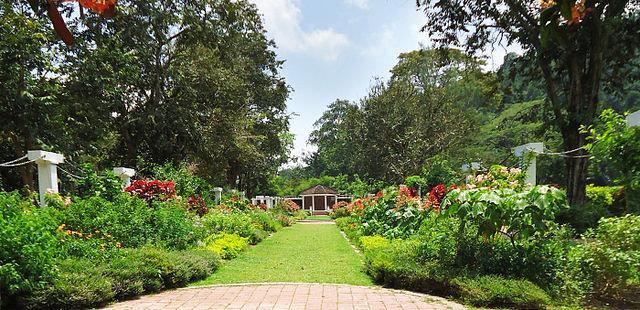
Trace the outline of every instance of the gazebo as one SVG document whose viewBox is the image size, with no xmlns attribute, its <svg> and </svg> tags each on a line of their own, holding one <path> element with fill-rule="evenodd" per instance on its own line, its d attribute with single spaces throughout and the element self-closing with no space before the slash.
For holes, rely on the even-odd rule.
<svg viewBox="0 0 640 310">
<path fill-rule="evenodd" d="M 302 209 L 309 210 L 312 214 L 316 215 L 323 214 L 327 214 L 330 210 L 333 205 L 337 202 L 338 198 L 338 193 L 335 189 L 325 186 L 321 185 L 317 185 L 301 192 L 300 194 L 302 201 Z"/>
</svg>

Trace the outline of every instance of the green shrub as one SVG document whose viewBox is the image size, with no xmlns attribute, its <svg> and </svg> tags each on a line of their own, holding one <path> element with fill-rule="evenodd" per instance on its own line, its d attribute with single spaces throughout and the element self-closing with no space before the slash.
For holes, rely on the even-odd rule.
<svg viewBox="0 0 640 310">
<path fill-rule="evenodd" d="M 351 241 L 353 243 L 357 246 L 359 246 L 360 238 L 362 235 L 361 231 L 358 229 L 359 221 L 356 217 L 347 217 L 337 218 L 335 221 L 338 228 L 344 232 Z"/>
<path fill-rule="evenodd" d="M 82 309 L 89 308 L 101 305 L 113 299 L 115 294 L 112 289 L 112 280 L 105 273 L 105 266 L 86 259 L 79 259 L 75 258 L 62 261 L 59 265 L 59 272 L 53 281 L 45 287 L 36 290 L 30 294 L 25 296 L 21 300 L 21 306 L 28 309 Z"/>
<path fill-rule="evenodd" d="M 14 301 L 13 296 L 27 293 L 35 289 L 41 288 L 52 278 L 56 275 L 55 260 L 65 256 L 63 251 L 59 246 L 59 237 L 56 233 L 57 223 L 51 214 L 55 211 L 48 208 L 41 208 L 34 205 L 30 199 L 24 199 L 16 192 L 9 193 L 1 192 L 0 197 L 0 290 L 1 302 L 6 304 Z"/>
<path fill-rule="evenodd" d="M 284 227 L 288 227 L 294 224 L 295 222 L 295 220 L 291 217 L 287 215 L 283 214 L 277 214 L 276 217 L 280 224 Z"/>
<path fill-rule="evenodd" d="M 191 168 L 185 165 L 181 165 L 177 168 L 171 164 L 165 164 L 165 165 L 157 167 L 153 170 L 154 177 L 159 180 L 169 180 L 175 182 L 176 194 L 186 199 L 189 197 L 202 197 L 207 205 L 214 205 L 215 198 L 213 194 L 213 186 L 205 180 L 195 175 Z"/>
<path fill-rule="evenodd" d="M 250 217 L 252 222 L 256 224 L 261 230 L 268 232 L 275 232 L 281 228 L 283 228 L 281 224 L 275 216 L 271 213 L 260 209 L 256 209 L 251 211 L 248 213 Z"/>
<path fill-rule="evenodd" d="M 88 164 L 83 166 L 83 170 L 85 177 L 74 181 L 76 195 L 83 198 L 100 196 L 108 200 L 114 199 L 118 194 L 122 192 L 122 181 L 114 175 L 112 171 L 105 171 L 100 175 L 95 171 L 92 165 Z"/>
<path fill-rule="evenodd" d="M 58 267 L 60 271 L 52 281 L 47 285 L 21 297 L 20 302 L 21 307 L 36 309 L 81 309 L 93 307 L 105 304 L 115 299 L 127 298 L 144 293 L 156 292 L 165 288 L 184 286 L 189 282 L 203 279 L 215 271 L 219 265 L 218 256 L 208 251 L 178 251 L 172 252 L 156 248 L 125 249 L 109 260 L 99 261 L 79 258 L 68 259 L 59 263 Z"/>
<path fill-rule="evenodd" d="M 221 233 L 235 234 L 248 239 L 250 244 L 257 244 L 269 235 L 264 230 L 260 229 L 260 225 L 255 223 L 247 213 L 239 211 L 230 212 L 226 212 L 218 210 L 213 210 L 203 217 L 201 221 L 203 225 L 205 236 L 214 235 Z"/>
<path fill-rule="evenodd" d="M 363 236 L 359 238 L 359 242 L 364 252 L 369 251 L 376 250 L 381 248 L 385 248 L 389 246 L 390 246 L 390 241 L 384 237 L 377 235 L 373 236 Z"/>
<path fill-rule="evenodd" d="M 456 297 L 466 303 L 478 307 L 493 307 L 523 309 L 544 309 L 546 305 L 550 303 L 550 298 L 543 290 L 534 284 L 526 280 L 519 280 L 509 279 L 493 276 L 482 276 L 474 278 L 457 278 L 452 281 Z"/>
<path fill-rule="evenodd" d="M 602 219 L 596 230 L 587 234 L 586 242 L 575 247 L 571 253 L 572 262 L 579 266 L 578 270 L 579 274 L 573 274 L 577 276 L 584 275 L 591 281 L 593 293 L 598 297 L 621 300 L 625 299 L 640 302 L 640 216 L 628 215 L 624 217 Z"/>
<path fill-rule="evenodd" d="M 184 249 L 196 243 L 197 237 L 195 228 L 188 212 L 180 204 L 176 199 L 164 202 L 154 202 L 152 208 L 143 200 L 121 192 L 112 202 L 100 197 L 92 197 L 85 199 L 78 199 L 59 212 L 58 218 L 59 222 L 65 224 L 68 229 L 86 234 L 99 232 L 106 233 L 111 236 L 124 247 L 131 248 L 152 245 L 164 247 L 171 249 Z"/>
<path fill-rule="evenodd" d="M 247 238 L 241 237 L 235 234 L 223 233 L 219 235 L 212 235 L 204 239 L 205 247 L 206 249 L 215 253 L 220 257 L 224 259 L 229 259 L 237 257 L 241 252 L 245 250 L 248 246 Z"/>
</svg>

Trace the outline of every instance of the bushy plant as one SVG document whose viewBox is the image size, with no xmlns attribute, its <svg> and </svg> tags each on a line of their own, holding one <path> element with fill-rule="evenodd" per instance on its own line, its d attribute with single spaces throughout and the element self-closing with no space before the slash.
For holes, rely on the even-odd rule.
<svg viewBox="0 0 640 310">
<path fill-rule="evenodd" d="M 281 224 L 273 213 L 265 211 L 261 209 L 257 209 L 248 212 L 248 214 L 251 219 L 251 221 L 257 225 L 259 229 L 268 232 L 275 232 L 283 226 Z"/>
<path fill-rule="evenodd" d="M 202 218 L 201 222 L 205 231 L 204 235 L 213 235 L 223 233 L 235 234 L 248 239 L 250 244 L 256 244 L 265 238 L 267 234 L 264 230 L 260 229 L 260 224 L 258 224 L 252 220 L 251 216 L 244 212 L 235 211 L 230 213 L 218 210 L 214 210 Z"/>
<path fill-rule="evenodd" d="M 390 246 L 390 242 L 387 238 L 377 235 L 373 235 L 375 236 L 363 236 L 359 238 L 359 242 L 360 246 L 365 252 L 368 251 L 376 250 L 381 248 L 385 248 L 389 246 Z"/>
<path fill-rule="evenodd" d="M 585 275 L 591 280 L 593 293 L 598 297 L 622 300 L 629 299 L 640 304 L 640 216 L 627 215 L 623 217 L 602 219 L 596 229 L 586 234 L 586 242 L 578 245 L 571 252 L 573 262 L 579 266 L 578 273 L 573 276 Z"/>
<path fill-rule="evenodd" d="M 21 306 L 27 309 L 84 309 L 102 305 L 110 301 L 115 297 L 115 293 L 112 289 L 112 279 L 105 275 L 105 266 L 86 259 L 73 258 L 62 261 L 59 265 L 59 270 L 52 282 L 45 286 L 22 298 L 20 302 Z"/>
<path fill-rule="evenodd" d="M 335 219 L 343 217 L 350 216 L 351 214 L 349 207 L 349 203 L 344 201 L 342 201 L 335 204 L 331 207 L 331 211 L 329 212 L 329 216 L 333 219 Z"/>
<path fill-rule="evenodd" d="M 422 184 L 428 189 L 433 187 L 439 184 L 444 184 L 447 186 L 457 183 L 460 178 L 459 176 L 452 167 L 448 160 L 440 156 L 436 156 L 430 159 L 429 159 L 422 169 Z"/>
<path fill-rule="evenodd" d="M 608 164 L 614 168 L 620 177 L 615 180 L 625 187 L 625 192 L 627 207 L 624 213 L 633 212 L 640 212 L 640 128 L 636 126 L 628 127 L 626 123 L 625 116 L 618 113 L 611 109 L 605 109 L 601 114 L 597 123 L 591 127 L 583 129 L 589 136 L 590 143 L 584 147 L 594 155 L 594 161 Z"/>
<path fill-rule="evenodd" d="M 451 282 L 459 298 L 466 303 L 471 304 L 477 307 L 493 307 L 523 309 L 546 309 L 546 305 L 550 304 L 551 300 L 545 291 L 529 281 L 523 280 L 508 279 L 495 276 L 482 276 L 473 278 L 458 278 Z"/>
<path fill-rule="evenodd" d="M 567 209 L 568 205 L 564 191 L 550 186 L 535 186 L 520 192 L 510 188 L 494 189 L 484 187 L 464 190 L 456 189 L 450 192 L 443 202 L 441 214 L 445 216 L 453 216 L 459 218 L 463 221 L 469 221 L 477 224 L 481 235 L 493 237 L 497 234 L 502 234 L 509 238 L 514 246 L 520 241 L 549 230 L 554 224 L 555 215 L 562 210 Z"/>
<path fill-rule="evenodd" d="M 155 200 L 159 200 L 164 201 L 172 198 L 176 196 L 175 182 L 169 181 L 164 182 L 159 180 L 145 180 L 141 179 L 135 181 L 129 186 L 124 189 L 124 191 L 129 193 L 134 196 L 138 197 L 148 202 Z"/>
<path fill-rule="evenodd" d="M 153 170 L 153 174 L 156 179 L 163 180 L 169 180 L 175 183 L 175 187 L 176 195 L 180 196 L 184 198 L 191 197 L 200 197 L 204 201 L 206 205 L 213 205 L 214 200 L 213 193 L 213 186 L 208 182 L 195 174 L 196 168 L 195 166 L 180 165 L 178 168 L 170 164 L 165 164 L 165 165 L 157 167 Z"/>
<path fill-rule="evenodd" d="M 176 200 L 161 202 L 153 202 L 150 208 L 145 201 L 125 194 L 120 194 L 112 202 L 100 197 L 92 197 L 85 199 L 78 199 L 68 206 L 59 211 L 58 216 L 59 223 L 64 224 L 68 230 L 80 232 L 84 235 L 106 233 L 124 247 L 138 247 L 151 244 L 178 249 L 184 249 L 195 242 L 197 238 L 193 222 L 189 219 L 189 215 L 185 208 Z"/>
<path fill-rule="evenodd" d="M 114 175 L 112 171 L 105 171 L 99 175 L 94 169 L 92 165 L 88 164 L 83 166 L 84 177 L 74 181 L 75 185 L 76 195 L 82 198 L 97 196 L 103 197 L 108 200 L 112 199 L 122 191 L 122 181 Z"/>
<path fill-rule="evenodd" d="M 248 239 L 239 236 L 235 234 L 222 233 L 218 235 L 212 235 L 204 239 L 205 247 L 206 249 L 215 253 L 220 257 L 224 259 L 229 259 L 237 257 L 238 255 L 248 247 Z"/>
<path fill-rule="evenodd" d="M 59 246 L 59 236 L 56 232 L 57 223 L 49 208 L 42 209 L 34 205 L 32 197 L 24 200 L 17 192 L 7 193 L 3 191 L 0 195 L 0 294 L 3 298 L 2 303 L 10 303 L 14 301 L 12 296 L 26 294 L 35 289 L 42 288 L 56 273 L 56 260 L 66 255 Z"/>
<path fill-rule="evenodd" d="M 181 251 L 173 252 L 155 248 L 125 249 L 109 260 L 92 260 L 81 258 L 66 259 L 58 263 L 59 271 L 47 285 L 37 289 L 30 294 L 20 296 L 18 304 L 21 308 L 34 309 L 83 309 L 103 305 L 111 301 L 115 298 L 126 298 L 140 294 L 154 292 L 167 288 L 182 286 L 191 281 L 203 279 L 212 273 L 219 266 L 219 260 L 216 254 L 208 251 Z"/>
</svg>

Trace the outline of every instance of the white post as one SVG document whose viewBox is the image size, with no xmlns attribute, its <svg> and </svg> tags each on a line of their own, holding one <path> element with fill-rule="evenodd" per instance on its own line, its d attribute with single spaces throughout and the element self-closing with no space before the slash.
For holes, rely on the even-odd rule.
<svg viewBox="0 0 640 310">
<path fill-rule="evenodd" d="M 520 157 L 523 165 L 527 165 L 526 178 L 526 182 L 532 185 L 536 185 L 536 165 L 537 163 L 536 158 L 537 154 L 542 153 L 544 149 L 543 143 L 529 143 L 517 147 L 513 149 L 514 154 L 518 157 Z M 526 159 L 529 162 L 525 162 Z M 527 154 L 532 154 L 532 156 Z"/>
<path fill-rule="evenodd" d="M 636 126 L 640 126 L 640 111 L 637 111 L 627 116 L 626 120 L 628 128 L 629 127 Z"/>
<path fill-rule="evenodd" d="M 116 167 L 114 168 L 113 169 L 113 173 L 122 180 L 123 186 L 124 187 L 130 186 L 131 184 L 131 179 L 135 174 L 135 170 L 130 168 L 120 167 Z"/>
<path fill-rule="evenodd" d="M 217 187 L 213 189 L 215 197 L 215 202 L 216 204 L 220 204 L 221 202 L 222 193 L 223 189 L 221 187 Z"/>
<path fill-rule="evenodd" d="M 273 198 L 269 196 L 267 196 L 265 197 L 267 208 L 270 209 L 273 207 Z"/>
<path fill-rule="evenodd" d="M 302 209 L 305 210 L 305 197 L 303 196 L 301 196 L 302 200 Z"/>
<path fill-rule="evenodd" d="M 62 154 L 55 153 L 38 150 L 30 150 L 27 155 L 28 159 L 36 162 L 38 169 L 38 181 L 40 200 L 40 205 L 45 207 L 45 196 L 48 192 L 55 193 L 59 193 L 57 171 L 57 164 L 64 163 L 64 155 Z"/>
<path fill-rule="evenodd" d="M 256 198 L 252 198 L 251 200 L 251 204 L 254 205 L 259 205 L 257 203 L 257 199 Z"/>
<path fill-rule="evenodd" d="M 325 201 L 325 211 L 328 211 L 329 207 L 328 206 L 328 201 L 327 197 L 329 197 L 325 195 L 324 197 Z"/>
<path fill-rule="evenodd" d="M 259 202 L 259 204 L 265 203 L 264 202 L 265 197 L 263 196 L 256 196 L 256 198 Z"/>
</svg>

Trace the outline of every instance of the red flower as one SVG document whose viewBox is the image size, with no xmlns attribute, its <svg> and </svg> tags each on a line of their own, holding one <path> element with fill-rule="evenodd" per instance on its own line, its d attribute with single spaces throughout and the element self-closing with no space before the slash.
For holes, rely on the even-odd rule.
<svg viewBox="0 0 640 310">
<path fill-rule="evenodd" d="M 157 180 L 150 181 L 146 180 L 136 180 L 129 186 L 124 189 L 124 191 L 141 198 L 147 201 L 151 201 L 157 198 L 163 201 L 167 200 L 171 198 L 175 197 L 176 193 L 175 187 L 175 183 L 171 181 L 165 182 Z"/>
</svg>

